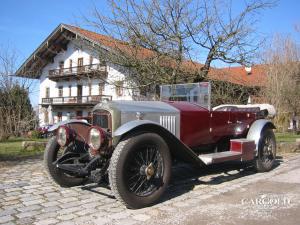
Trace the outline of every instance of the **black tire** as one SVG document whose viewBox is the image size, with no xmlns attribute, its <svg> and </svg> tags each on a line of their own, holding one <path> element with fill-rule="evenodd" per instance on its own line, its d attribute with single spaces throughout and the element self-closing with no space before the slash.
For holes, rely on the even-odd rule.
<svg viewBox="0 0 300 225">
<path fill-rule="evenodd" d="M 128 208 L 143 208 L 155 204 L 161 198 L 169 183 L 171 175 L 171 157 L 168 146 L 164 140 L 159 135 L 152 133 L 142 133 L 123 140 L 118 144 L 113 153 L 109 168 L 109 180 L 112 191 L 116 198 Z M 147 168 L 152 169 L 152 175 L 147 177 Z M 137 191 L 145 189 L 143 193 Z M 137 157 L 141 157 L 139 161 Z M 147 155 L 147 158 L 143 157 Z M 134 184 L 135 181 L 138 184 Z"/>
<path fill-rule="evenodd" d="M 56 140 L 56 136 L 54 136 L 49 140 L 44 153 L 44 165 L 47 172 L 49 176 L 52 180 L 58 184 L 63 187 L 68 187 L 77 186 L 83 184 L 85 180 L 84 178 L 78 178 L 70 176 L 65 174 L 60 170 L 52 164 L 57 158 L 60 147 Z"/>
<path fill-rule="evenodd" d="M 255 160 L 255 168 L 257 172 L 265 172 L 270 171 L 273 167 L 275 162 L 276 154 L 276 141 L 275 136 L 272 130 L 270 129 L 266 129 L 262 131 L 262 135 L 258 145 L 258 155 Z"/>
</svg>

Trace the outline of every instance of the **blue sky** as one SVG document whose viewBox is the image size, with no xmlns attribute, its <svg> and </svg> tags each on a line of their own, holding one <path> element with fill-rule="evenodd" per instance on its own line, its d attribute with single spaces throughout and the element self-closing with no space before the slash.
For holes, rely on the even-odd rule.
<svg viewBox="0 0 300 225">
<path fill-rule="evenodd" d="M 28 0 L 24 1 L 18 0 L 1 1 L 0 14 L 0 46 L 7 45 L 11 46 L 17 50 L 20 56 L 17 64 L 20 65 L 53 30 L 59 23 L 65 23 L 72 24 L 76 23 L 84 25 L 81 15 L 90 15 L 93 9 L 94 4 L 99 8 L 106 9 L 105 0 Z M 280 0 L 275 8 L 264 11 L 260 17 L 260 21 L 258 24 L 258 32 L 265 34 L 270 40 L 274 33 L 290 34 L 300 43 L 300 33 L 296 33 L 294 29 L 294 24 L 300 24 L 300 0 Z M 31 94 L 31 98 L 33 105 L 38 105 L 38 85 L 36 85 L 35 91 Z M 234 0 L 237 4 L 241 0 Z"/>
</svg>

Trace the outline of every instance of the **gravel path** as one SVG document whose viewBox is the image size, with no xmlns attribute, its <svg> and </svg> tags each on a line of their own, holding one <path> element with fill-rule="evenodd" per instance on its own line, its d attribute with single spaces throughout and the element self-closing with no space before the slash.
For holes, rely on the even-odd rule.
<svg viewBox="0 0 300 225">
<path fill-rule="evenodd" d="M 276 177 L 280 178 L 279 174 L 289 170 L 300 164 L 300 154 L 292 154 L 278 160 L 276 168 L 268 173 L 255 173 L 248 166 L 235 163 L 217 165 L 197 170 L 183 164 L 176 166 L 173 170 L 173 176 L 171 184 L 161 203 L 145 209 L 133 210 L 127 209 L 113 197 L 109 188 L 105 186 L 101 187 L 93 184 L 71 188 L 62 188 L 52 183 L 48 178 L 45 172 L 40 159 L 33 159 L 20 162 L 0 162 L 0 224 L 98 224 L 153 224 L 198 224 L 199 219 L 196 215 L 204 215 L 206 219 L 202 220 L 203 224 L 216 224 L 212 218 L 216 217 L 226 220 L 230 204 L 235 209 L 241 205 L 240 199 L 236 202 L 232 202 L 228 196 L 233 196 L 236 191 L 246 190 L 251 185 L 256 185 L 264 180 Z M 216 204 L 216 200 L 225 197 L 221 204 Z"/>
</svg>

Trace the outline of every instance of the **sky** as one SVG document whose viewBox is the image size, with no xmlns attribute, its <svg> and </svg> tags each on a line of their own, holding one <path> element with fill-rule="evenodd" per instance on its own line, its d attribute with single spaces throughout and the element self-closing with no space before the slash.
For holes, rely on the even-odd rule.
<svg viewBox="0 0 300 225">
<path fill-rule="evenodd" d="M 74 24 L 78 24 L 85 27 L 83 16 L 90 16 L 94 6 L 105 10 L 107 7 L 104 0 L 28 0 L 24 1 L 20 0 L 10 0 L 8 1 L 2 0 L 0 7 L 0 46 L 9 46 L 17 51 L 19 57 L 16 63 L 18 68 L 52 31 L 61 23 Z M 259 18 L 260 20 L 257 26 L 258 32 L 263 34 L 270 40 L 275 33 L 290 35 L 300 44 L 300 33 L 296 33 L 294 27 L 296 24 L 300 24 L 300 0 L 279 0 L 277 4 L 274 8 L 263 11 Z M 37 81 L 34 89 L 30 96 L 33 106 L 38 104 L 39 85 Z M 234 3 L 238 5 L 243 0 L 235 0 Z"/>
</svg>

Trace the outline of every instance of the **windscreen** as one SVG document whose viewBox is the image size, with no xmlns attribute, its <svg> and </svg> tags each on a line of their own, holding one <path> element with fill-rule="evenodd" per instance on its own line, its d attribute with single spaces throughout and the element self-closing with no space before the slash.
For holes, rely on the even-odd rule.
<svg viewBox="0 0 300 225">
<path fill-rule="evenodd" d="M 185 101 L 197 104 L 208 109 L 210 109 L 210 103 L 211 87 L 209 82 L 201 82 L 199 83 L 188 83 L 184 84 L 166 85 L 161 85 L 160 88 L 160 100 L 163 101 Z"/>
</svg>

